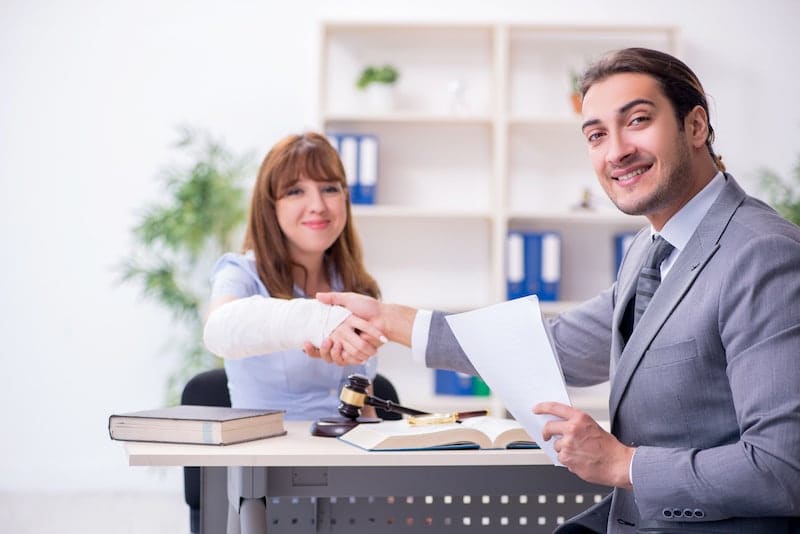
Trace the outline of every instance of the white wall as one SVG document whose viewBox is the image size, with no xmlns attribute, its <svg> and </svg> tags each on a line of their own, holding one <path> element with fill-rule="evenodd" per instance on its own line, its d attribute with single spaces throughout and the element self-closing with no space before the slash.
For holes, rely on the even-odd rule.
<svg viewBox="0 0 800 534">
<path fill-rule="evenodd" d="M 800 109 L 795 102 L 800 89 L 795 57 L 800 49 L 800 4 L 794 0 L 705 1 L 675 0 L 658 5 L 631 1 L 514 1 L 492 2 L 456 0 L 395 2 L 381 1 L 218 2 L 211 0 L 151 2 L 82 0 L 5 0 L 0 6 L 0 243 L 3 253 L 0 280 L 0 489 L 80 490 L 173 487 L 179 483 L 179 470 L 128 469 L 121 444 L 109 441 L 105 424 L 109 413 L 160 405 L 166 376 L 176 362 L 167 347 L 172 328 L 168 317 L 155 305 L 139 297 L 136 288 L 116 285 L 114 267 L 129 249 L 129 231 L 141 206 L 156 197 L 158 170 L 170 160 L 174 126 L 187 122 L 213 131 L 239 152 L 254 148 L 260 155 L 279 137 L 314 125 L 318 22 L 322 17 L 406 20 L 464 20 L 606 24 L 674 24 L 682 28 L 684 58 L 695 69 L 713 99 L 717 146 L 731 171 L 747 186 L 764 164 L 788 175 L 799 154 Z"/>
</svg>

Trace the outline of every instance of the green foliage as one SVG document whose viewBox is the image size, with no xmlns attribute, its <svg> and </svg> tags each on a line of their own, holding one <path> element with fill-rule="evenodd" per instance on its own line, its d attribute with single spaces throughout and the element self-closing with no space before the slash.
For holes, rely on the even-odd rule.
<svg viewBox="0 0 800 534">
<path fill-rule="evenodd" d="M 582 75 L 580 72 L 574 69 L 570 69 L 570 85 L 571 89 L 574 94 L 580 94 Z"/>
<path fill-rule="evenodd" d="M 385 65 L 380 67 L 370 66 L 366 67 L 361 73 L 359 78 L 356 83 L 357 88 L 362 89 L 362 90 L 372 83 L 382 83 L 389 84 L 393 83 L 397 80 L 399 75 L 397 70 L 392 65 Z"/>
<path fill-rule="evenodd" d="M 771 170 L 763 169 L 760 174 L 762 185 L 766 192 L 769 199 L 769 203 L 786 219 L 800 226 L 800 158 L 792 173 L 793 180 L 797 185 L 793 187 L 789 181 L 783 179 Z"/>
<path fill-rule="evenodd" d="M 161 201 L 147 206 L 132 231 L 134 250 L 123 262 L 120 269 L 122 281 L 138 283 L 144 295 L 162 304 L 183 327 L 185 339 L 173 340 L 182 356 L 181 365 L 169 378 L 167 386 L 168 403 L 175 403 L 185 382 L 199 371 L 220 365 L 219 359 L 207 352 L 202 344 L 202 315 L 209 289 L 207 283 L 211 262 L 224 252 L 232 250 L 234 238 L 239 235 L 246 217 L 246 192 L 241 184 L 249 169 L 249 156 L 236 157 L 220 142 L 205 133 L 182 127 L 180 140 L 176 145 L 186 160 L 163 171 L 161 178 L 164 191 Z"/>
</svg>

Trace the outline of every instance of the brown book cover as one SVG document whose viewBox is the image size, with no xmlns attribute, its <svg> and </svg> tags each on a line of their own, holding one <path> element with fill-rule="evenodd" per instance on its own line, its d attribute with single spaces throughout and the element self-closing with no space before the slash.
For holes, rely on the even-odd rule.
<svg viewBox="0 0 800 534">
<path fill-rule="evenodd" d="M 282 435 L 286 433 L 284 425 L 284 411 L 268 409 L 244 409 L 210 406 L 180 405 L 172 407 L 110 415 L 108 425 L 110 438 L 115 440 L 224 445 Z"/>
</svg>

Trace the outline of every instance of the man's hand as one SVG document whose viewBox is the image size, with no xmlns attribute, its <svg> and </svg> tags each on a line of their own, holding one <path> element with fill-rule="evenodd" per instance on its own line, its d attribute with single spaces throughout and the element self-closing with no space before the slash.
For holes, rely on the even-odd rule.
<svg viewBox="0 0 800 534">
<path fill-rule="evenodd" d="M 371 323 L 383 333 L 385 330 L 381 320 L 381 303 L 377 300 L 369 296 L 353 293 L 320 292 L 316 294 L 317 300 L 326 304 L 333 305 L 337 305 L 346 308 L 355 315 Z"/>
<path fill-rule="evenodd" d="M 406 306 L 382 303 L 371 297 L 354 293 L 333 293 L 317 293 L 316 298 L 323 303 L 345 307 L 356 316 L 367 322 L 383 334 L 377 338 L 384 343 L 390 340 L 410 347 L 412 329 L 417 310 Z M 360 356 L 332 336 L 322 342 L 320 348 L 315 348 L 309 343 L 304 343 L 304 350 L 311 356 L 320 358 L 328 362 L 344 365 L 348 362 L 359 361 Z"/>
<path fill-rule="evenodd" d="M 558 458 L 569 470 L 588 482 L 628 489 L 632 488 L 629 476 L 630 465 L 635 449 L 624 445 L 612 435 L 604 430 L 586 413 L 566 405 L 554 402 L 545 402 L 536 405 L 532 411 L 536 414 L 550 414 L 563 419 L 548 421 L 543 428 L 543 437 L 546 441 L 555 435 L 554 449 L 558 454 Z"/>
<path fill-rule="evenodd" d="M 311 357 L 323 358 L 330 363 L 334 363 L 341 366 L 361 364 L 374 355 L 382 344 L 388 341 L 381 331 L 363 319 L 355 315 L 351 315 L 333 330 L 328 338 L 324 340 L 319 349 L 309 342 L 304 343 L 304 351 Z M 330 354 L 332 347 L 339 347 L 334 355 Z"/>
</svg>

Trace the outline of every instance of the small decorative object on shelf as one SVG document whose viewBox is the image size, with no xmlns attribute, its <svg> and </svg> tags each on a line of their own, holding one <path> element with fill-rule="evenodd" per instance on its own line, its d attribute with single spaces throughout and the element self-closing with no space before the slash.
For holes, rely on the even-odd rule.
<svg viewBox="0 0 800 534">
<path fill-rule="evenodd" d="M 465 97 L 466 89 L 466 85 L 461 79 L 455 79 L 448 82 L 447 87 L 450 98 L 450 111 L 457 114 L 468 111 L 468 105 Z"/>
<path fill-rule="evenodd" d="M 397 69 L 389 64 L 381 66 L 368 66 L 363 69 L 356 83 L 356 87 L 361 90 L 366 92 L 369 107 L 374 111 L 387 111 L 393 109 L 395 104 L 395 83 L 399 76 Z"/>
<path fill-rule="evenodd" d="M 573 69 L 570 71 L 571 91 L 571 96 L 570 94 L 572 109 L 576 114 L 580 114 L 582 111 L 582 99 L 580 89 L 581 74 L 577 70 Z"/>
<path fill-rule="evenodd" d="M 593 196 L 591 190 L 587 187 L 582 190 L 581 200 L 577 206 L 576 204 L 576 209 L 587 210 L 591 210 L 594 208 L 593 203 Z"/>
</svg>

